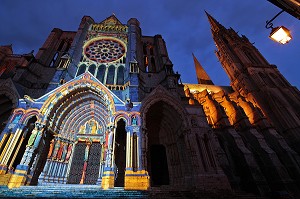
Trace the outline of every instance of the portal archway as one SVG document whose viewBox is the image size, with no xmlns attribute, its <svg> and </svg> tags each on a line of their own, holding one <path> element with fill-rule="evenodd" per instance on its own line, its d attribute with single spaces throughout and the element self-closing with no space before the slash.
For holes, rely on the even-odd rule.
<svg viewBox="0 0 300 199">
<path fill-rule="evenodd" d="M 146 154 L 147 169 L 149 173 L 151 182 L 151 186 L 159 186 L 163 185 L 180 186 L 185 183 L 185 177 L 191 174 L 186 165 L 191 163 L 189 158 L 184 136 L 186 128 L 186 120 L 184 114 L 184 110 L 178 106 L 174 106 L 174 100 L 169 101 L 169 96 L 164 98 L 160 94 L 160 97 L 153 101 L 149 101 L 150 103 L 143 108 L 143 120 L 147 137 L 146 136 L 147 144 Z"/>
<path fill-rule="evenodd" d="M 39 160 L 44 163 L 43 170 L 39 177 L 39 184 L 59 183 L 80 184 L 100 184 L 102 177 L 106 155 L 105 150 L 106 145 L 105 142 L 107 134 L 107 127 L 114 112 L 114 103 L 113 99 L 105 88 L 94 82 L 85 83 L 87 82 L 77 81 L 79 82 L 73 82 L 73 86 L 69 85 L 64 85 L 67 89 L 63 96 L 56 93 L 49 97 L 49 102 L 44 102 L 49 106 L 41 108 L 47 117 L 44 121 L 45 125 L 45 132 L 53 135 L 53 139 L 45 146 L 39 149 L 39 153 L 49 154 Z"/>
</svg>

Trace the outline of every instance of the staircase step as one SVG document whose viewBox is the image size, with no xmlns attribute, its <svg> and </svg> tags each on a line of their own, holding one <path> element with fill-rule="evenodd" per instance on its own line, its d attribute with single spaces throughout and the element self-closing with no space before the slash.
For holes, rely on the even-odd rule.
<svg viewBox="0 0 300 199">
<path fill-rule="evenodd" d="M 56 198 L 54 199 L 63 198 L 87 198 L 91 199 L 96 198 L 129 198 L 127 199 L 150 198 L 156 199 L 163 198 L 167 199 L 170 198 L 190 198 L 213 199 L 221 198 L 224 199 L 263 199 L 263 197 L 259 197 L 254 195 L 243 193 L 238 193 L 234 195 L 230 192 L 222 192 L 217 193 L 214 191 L 188 190 L 178 190 L 162 188 L 152 188 L 148 191 L 128 191 L 121 187 L 117 187 L 112 189 L 106 190 L 101 189 L 99 185 L 60 185 L 56 186 L 50 185 L 46 185 L 44 186 L 22 186 L 19 188 L 8 189 L 6 186 L 0 186 L 0 198 L 5 198 L 9 199 L 16 198 Z"/>
</svg>

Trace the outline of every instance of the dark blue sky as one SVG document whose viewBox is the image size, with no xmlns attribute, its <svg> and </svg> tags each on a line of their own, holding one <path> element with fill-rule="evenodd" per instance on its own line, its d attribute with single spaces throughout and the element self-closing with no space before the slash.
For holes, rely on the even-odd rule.
<svg viewBox="0 0 300 199">
<path fill-rule="evenodd" d="M 300 55 L 300 21 L 285 12 L 274 21 L 274 26 L 284 25 L 292 31 L 293 40 L 288 45 L 281 45 L 271 41 L 268 37 L 270 30 L 265 29 L 265 21 L 270 19 L 281 10 L 266 0 L 253 0 L 249 1 L 233 0 L 129 0 L 81 0 L 14 0 L 0 0 L 0 19 L 1 23 L 0 34 L 0 45 L 13 44 L 14 52 L 20 54 L 29 52 L 34 49 L 36 53 L 54 27 L 64 30 L 76 31 L 83 15 L 90 15 L 97 23 L 114 13 L 122 23 L 126 23 L 129 18 L 136 18 L 140 21 L 143 35 L 150 35 L 161 34 L 166 42 L 169 54 L 174 66 L 174 70 L 182 74 L 183 82 L 196 83 L 192 54 L 193 52 L 210 76 L 216 85 L 229 85 L 229 81 L 214 53 L 215 47 L 211 34 L 209 25 L 204 10 L 208 12 L 227 28 L 231 27 L 238 32 L 247 36 L 255 45 L 270 63 L 275 64 L 291 84 L 300 88 Z"/>
</svg>

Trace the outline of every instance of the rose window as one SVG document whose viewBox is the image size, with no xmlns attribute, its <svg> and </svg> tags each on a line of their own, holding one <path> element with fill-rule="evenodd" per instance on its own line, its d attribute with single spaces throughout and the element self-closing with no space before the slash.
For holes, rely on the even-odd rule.
<svg viewBox="0 0 300 199">
<path fill-rule="evenodd" d="M 91 42 L 84 50 L 85 54 L 88 59 L 101 63 L 106 63 L 114 61 L 120 59 L 125 53 L 125 48 L 123 44 L 115 40 L 109 39 L 101 39 Z"/>
</svg>

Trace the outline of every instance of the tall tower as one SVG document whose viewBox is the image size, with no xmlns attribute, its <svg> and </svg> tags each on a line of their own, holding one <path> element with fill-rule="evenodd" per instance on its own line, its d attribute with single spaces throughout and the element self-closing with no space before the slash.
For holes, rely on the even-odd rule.
<svg viewBox="0 0 300 199">
<path fill-rule="evenodd" d="M 202 66 L 198 60 L 195 56 L 196 55 L 192 54 L 194 61 L 195 68 L 197 77 L 197 80 L 199 84 L 206 84 L 213 85 L 213 82 L 212 81 Z"/>
<path fill-rule="evenodd" d="M 231 28 L 227 29 L 206 12 L 211 28 L 213 38 L 217 47 L 216 54 L 226 72 L 230 79 L 233 89 L 257 106 L 260 107 L 267 119 L 273 124 L 277 131 L 281 133 L 293 147 L 296 151 L 300 152 L 300 146 L 296 143 L 300 141 L 300 94 L 299 90 L 288 82 L 279 71 L 275 65 L 270 64 L 244 35 L 240 36 Z"/>
</svg>

